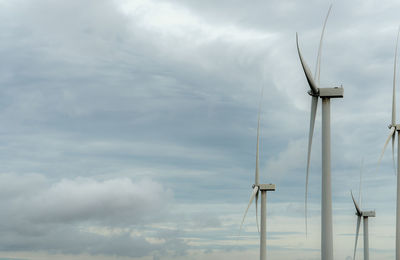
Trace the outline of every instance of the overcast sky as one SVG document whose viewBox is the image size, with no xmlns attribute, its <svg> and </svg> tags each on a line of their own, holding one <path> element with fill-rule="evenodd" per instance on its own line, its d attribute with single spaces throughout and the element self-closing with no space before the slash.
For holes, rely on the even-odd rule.
<svg viewBox="0 0 400 260">
<path fill-rule="evenodd" d="M 317 117 L 311 163 L 309 190 L 309 235 L 305 236 L 304 213 L 305 174 L 310 106 L 309 89 L 297 55 L 295 37 L 297 31 L 304 57 L 313 71 L 323 20 L 330 5 L 329 1 L 281 0 L 230 1 L 198 0 L 0 0 L 0 260 L 100 259 L 145 260 L 257 259 L 259 250 L 254 205 L 250 210 L 239 238 L 239 226 L 254 182 L 257 113 L 263 87 L 261 119 L 261 182 L 277 184 L 277 190 L 268 194 L 268 258 L 286 260 L 320 259 L 321 133 L 320 106 Z M 344 86 L 344 99 L 332 100 L 332 172 L 334 239 L 334 259 L 350 260 L 353 252 L 356 217 L 349 190 L 358 195 L 360 166 L 363 157 L 362 208 L 376 209 L 377 217 L 369 221 L 371 259 L 394 259 L 396 177 L 392 168 L 390 146 L 378 168 L 378 159 L 389 130 L 394 52 L 400 6 L 399 1 L 337 0 L 333 4 L 326 30 L 322 54 L 321 87 Z M 362 258 L 362 242 L 360 238 L 358 260 Z"/>
</svg>

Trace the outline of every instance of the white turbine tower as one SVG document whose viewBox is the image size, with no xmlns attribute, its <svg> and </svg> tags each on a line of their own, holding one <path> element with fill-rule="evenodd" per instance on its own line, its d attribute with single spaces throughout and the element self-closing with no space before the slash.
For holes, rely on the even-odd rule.
<svg viewBox="0 0 400 260">
<path fill-rule="evenodd" d="M 259 184 L 259 136 L 260 122 L 261 100 L 260 103 L 258 114 L 257 138 L 256 153 L 255 183 L 252 185 L 253 191 L 251 195 L 249 203 L 246 209 L 240 226 L 241 231 L 247 212 L 255 197 L 256 199 L 255 205 L 256 207 L 256 215 L 257 227 L 259 230 L 258 223 L 258 195 L 261 190 L 261 222 L 260 243 L 260 260 L 266 260 L 266 195 L 267 191 L 275 191 L 275 184 Z"/>
<path fill-rule="evenodd" d="M 392 103 L 392 123 L 388 126 L 390 130 L 389 135 L 384 145 L 382 153 L 380 157 L 379 162 L 380 163 L 384 153 L 390 139 L 392 139 L 392 154 L 393 164 L 395 168 L 394 154 L 395 132 L 396 130 L 399 136 L 400 125 L 396 123 L 396 100 L 395 96 L 396 78 L 397 53 L 399 36 L 400 30 L 400 26 L 399 28 L 397 36 L 395 51 L 394 64 L 393 86 Z M 400 260 L 400 177 L 399 179 L 400 171 L 400 149 L 399 151 L 400 145 L 400 139 L 398 136 L 398 142 L 397 165 L 397 191 L 396 214 L 396 260 Z"/>
<path fill-rule="evenodd" d="M 359 198 L 358 203 L 356 202 L 352 193 L 351 191 L 351 195 L 356 211 L 357 220 L 356 233 L 353 260 L 355 260 L 357 245 L 361 221 L 361 217 L 363 219 L 363 223 L 364 251 L 364 260 L 369 260 L 369 243 L 368 222 L 368 218 L 371 217 L 375 217 L 376 215 L 375 211 L 362 211 L 361 208 L 361 179 L 362 169 L 360 172 L 360 183 Z"/>
<path fill-rule="evenodd" d="M 311 150 L 314 127 L 318 101 L 318 97 L 322 99 L 322 189 L 321 212 L 321 259 L 326 260 L 333 260 L 333 241 L 332 218 L 332 196 L 331 183 L 330 128 L 330 98 L 343 98 L 343 87 L 327 88 L 319 88 L 320 82 L 321 48 L 326 24 L 331 9 L 330 5 L 323 27 L 321 35 L 317 58 L 315 77 L 313 78 L 312 74 L 301 53 L 298 42 L 298 36 L 296 33 L 296 41 L 298 53 L 310 90 L 308 93 L 312 96 L 308 149 L 306 177 L 305 210 L 306 231 L 307 229 L 307 204 L 308 182 Z"/>
</svg>

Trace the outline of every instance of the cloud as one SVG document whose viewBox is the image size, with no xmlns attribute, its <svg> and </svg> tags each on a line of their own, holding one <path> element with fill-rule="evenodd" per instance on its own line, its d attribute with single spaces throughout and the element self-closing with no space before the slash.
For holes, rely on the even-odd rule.
<svg viewBox="0 0 400 260">
<path fill-rule="evenodd" d="M 310 242 L 304 242 L 302 234 L 305 172 L 309 111 L 308 87 L 299 63 L 295 46 L 295 31 L 299 32 L 304 57 L 313 69 L 323 19 L 329 4 L 322 1 L 254 1 L 251 6 L 240 1 L 214 1 L 94 0 L 84 1 L 16 0 L 0 2 L 0 54 L 0 125 L 0 165 L 4 174 L 0 174 L 1 230 L 5 235 L 0 240 L 3 250 L 25 250 L 82 254 L 140 256 L 145 257 L 187 259 L 184 255 L 189 249 L 193 259 L 203 259 L 206 250 L 210 259 L 256 256 L 257 235 L 254 229 L 239 247 L 252 251 L 225 253 L 235 249 L 232 237 L 238 228 L 254 177 L 255 149 L 258 104 L 263 85 L 262 113 L 261 164 L 263 180 L 277 184 L 277 191 L 268 195 L 268 210 L 275 219 L 273 247 L 269 250 L 272 258 L 289 259 L 318 257 L 318 229 Z M 327 26 L 322 57 L 322 86 L 344 84 L 345 99 L 332 101 L 332 181 L 335 216 L 354 215 L 348 191 L 358 185 L 359 160 L 364 152 L 367 172 L 365 180 L 366 205 L 393 217 L 391 202 L 396 191 L 388 152 L 379 169 L 375 163 L 387 135 L 386 126 L 390 119 L 391 86 L 395 35 L 397 29 L 399 4 L 394 2 L 352 1 L 335 1 Z M 310 217 L 319 216 L 320 180 L 320 118 L 317 114 L 310 181 Z M 347 240 L 339 247 L 341 260 L 352 252 Z M 378 247 L 387 250 L 393 237 L 381 235 Z M 288 254 L 286 241 L 298 251 Z M 373 189 L 380 191 L 373 197 L 366 195 Z M 386 225 L 377 218 L 377 228 Z M 348 227 L 346 220 L 336 226 Z"/>
<path fill-rule="evenodd" d="M 82 221 L 86 219 L 96 220 L 97 219 L 101 221 L 116 217 L 119 221 L 112 221 L 115 223 L 127 224 L 132 223 L 136 224 L 144 220 L 149 220 L 154 213 L 162 211 L 167 205 L 172 196 L 171 191 L 167 191 L 162 188 L 160 184 L 149 181 L 142 181 L 134 184 L 128 179 L 123 179 L 107 180 L 103 182 L 98 182 L 88 179 L 78 179 L 74 180 L 62 180 L 51 187 L 47 191 L 40 194 L 36 197 L 31 198 L 28 203 L 36 209 L 39 214 L 33 217 L 40 221 L 44 220 L 55 221 Z"/>
<path fill-rule="evenodd" d="M 133 183 L 129 178 L 112 179 L 101 181 L 87 178 L 65 179 L 52 183 L 42 175 L 33 175 L 21 176 L 10 174 L 2 174 L 0 179 L 7 181 L 7 189 L 2 191 L 4 193 L 0 200 L 13 202 L 8 210 L 9 214 L 16 214 L 16 212 L 25 212 L 19 215 L 24 219 L 41 223 L 57 223 L 93 221 L 136 225 L 143 222 L 150 221 L 154 221 L 157 217 L 151 218 L 152 215 L 163 210 L 173 198 L 171 190 L 165 190 L 160 184 L 150 180 L 143 180 Z"/>
<path fill-rule="evenodd" d="M 287 148 L 276 156 L 272 157 L 268 159 L 266 168 L 266 172 L 274 174 L 271 175 L 277 175 L 281 178 L 289 173 L 294 170 L 304 169 L 304 163 L 306 160 L 305 147 L 308 145 L 302 140 L 298 140 L 294 141 L 289 141 Z"/>
<path fill-rule="evenodd" d="M 7 183 L 7 189 L 3 189 L 0 198 L 2 209 L 0 229 L 3 234 L 0 244 L 2 251 L 31 251 L 44 250 L 55 253 L 81 253 L 130 256 L 134 257 L 143 256 L 156 252 L 163 252 L 168 249 L 175 254 L 184 254 L 187 247 L 178 233 L 173 230 L 154 229 L 151 235 L 142 226 L 150 225 L 166 219 L 170 213 L 169 208 L 173 199 L 172 190 L 167 190 L 159 183 L 146 179 L 135 182 L 127 178 L 121 178 L 102 180 L 98 180 L 87 178 L 64 179 L 54 182 L 42 175 L 38 174 L 19 175 L 13 174 L 0 174 L 1 184 Z M 158 238 L 155 243 L 152 237 Z"/>
</svg>

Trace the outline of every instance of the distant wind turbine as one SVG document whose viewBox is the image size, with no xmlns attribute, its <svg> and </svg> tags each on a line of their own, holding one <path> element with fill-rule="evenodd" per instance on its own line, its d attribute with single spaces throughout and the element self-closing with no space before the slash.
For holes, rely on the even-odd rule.
<svg viewBox="0 0 400 260">
<path fill-rule="evenodd" d="M 396 123 L 396 99 L 395 94 L 396 80 L 396 76 L 397 54 L 400 29 L 399 26 L 396 43 L 394 61 L 394 69 L 393 82 L 392 105 L 392 123 L 388 126 L 390 130 L 389 135 L 384 145 L 383 150 L 379 159 L 379 163 L 381 162 L 384 152 L 387 146 L 391 138 L 392 140 L 392 153 L 393 165 L 395 169 L 394 150 L 395 137 L 396 133 L 395 132 L 396 130 L 399 136 L 400 125 Z M 396 215 L 396 260 L 400 260 L 400 177 L 399 179 L 400 171 L 400 143 L 400 139 L 398 135 L 398 142 L 397 165 L 397 192 Z"/>
<path fill-rule="evenodd" d="M 330 98 L 343 98 L 343 88 L 319 88 L 320 82 L 321 51 L 322 47 L 322 42 L 327 20 L 332 7 L 330 6 L 326 17 L 324 23 L 321 35 L 317 58 L 316 70 L 314 78 L 300 51 L 297 32 L 296 35 L 296 41 L 299 58 L 310 88 L 309 95 L 313 96 L 312 97 L 310 123 L 307 161 L 306 180 L 305 205 L 305 211 L 306 231 L 307 229 L 307 202 L 308 184 L 311 150 L 318 100 L 319 96 L 322 100 L 322 185 L 321 216 L 321 259 L 326 260 L 333 260 L 333 241 L 332 218 L 332 201 L 331 178 L 330 133 Z"/>
<path fill-rule="evenodd" d="M 352 193 L 351 191 L 351 195 L 356 211 L 357 220 L 356 233 L 353 260 L 355 260 L 357 246 L 357 242 L 359 234 L 360 226 L 361 222 L 361 218 L 363 218 L 363 223 L 364 251 L 364 260 L 369 260 L 369 244 L 368 223 L 368 218 L 371 217 L 375 217 L 376 215 L 375 211 L 362 211 L 361 208 L 361 180 L 362 170 L 361 168 L 360 175 L 359 200 L 357 204 Z"/>
<path fill-rule="evenodd" d="M 253 191 L 251 195 L 249 203 L 246 209 L 240 226 L 241 231 L 247 212 L 255 197 L 256 199 L 255 205 L 256 207 L 256 217 L 257 227 L 259 230 L 258 217 L 258 195 L 261 190 L 261 224 L 260 241 L 260 260 L 266 260 L 266 191 L 275 191 L 275 184 L 259 184 L 259 140 L 260 120 L 261 104 L 261 100 L 260 102 L 258 114 L 257 139 L 256 152 L 256 159 L 255 178 L 255 182 L 252 187 Z"/>
</svg>

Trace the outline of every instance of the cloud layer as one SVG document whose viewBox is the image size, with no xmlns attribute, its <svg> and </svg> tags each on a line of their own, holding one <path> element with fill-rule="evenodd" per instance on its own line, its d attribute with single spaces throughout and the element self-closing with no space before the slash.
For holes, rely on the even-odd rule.
<svg viewBox="0 0 400 260">
<path fill-rule="evenodd" d="M 0 216 L 0 229 L 2 234 L 1 245 L 1 251 L 26 251 L 47 250 L 54 253 L 58 252 L 77 254 L 83 253 L 127 256 L 136 257 L 169 250 L 182 254 L 188 248 L 178 236 L 177 231 L 150 228 L 153 224 L 168 220 L 170 212 L 169 207 L 173 199 L 172 192 L 164 188 L 161 184 L 148 180 L 134 182 L 127 178 L 122 178 L 99 181 L 87 178 L 65 179 L 54 182 L 42 175 L 36 174 L 24 175 L 0 174 L 2 214 Z M 149 226 L 152 234 L 147 233 L 145 226 Z"/>
<path fill-rule="evenodd" d="M 308 64 L 313 68 L 322 22 L 329 4 L 323 1 L 253 1 L 251 5 L 240 1 L 212 1 L 94 0 L 84 1 L 17 0 L 0 2 L 0 166 L 0 232 L 0 249 L 7 257 L 29 259 L 55 259 L 49 254 L 58 254 L 57 259 L 117 257 L 128 259 L 217 259 L 256 256 L 258 244 L 253 212 L 249 213 L 243 237 L 237 239 L 237 231 L 254 177 L 257 113 L 263 87 L 261 123 L 261 181 L 277 183 L 277 191 L 268 196 L 270 258 L 293 259 L 300 256 L 309 259 L 319 257 L 320 159 L 320 115 L 317 116 L 309 189 L 310 237 L 305 241 L 303 211 L 306 152 L 310 99 L 306 93 L 308 89 L 295 49 L 295 32 L 299 33 L 301 46 Z M 328 23 L 322 56 L 321 82 L 323 86 L 345 86 L 345 99 L 332 101 L 332 163 L 335 233 L 335 258 L 343 259 L 352 254 L 354 219 L 349 190 L 357 190 L 361 157 L 365 158 L 363 192 L 365 208 L 376 208 L 377 218 L 371 221 L 371 256 L 381 259 L 393 259 L 395 177 L 392 173 L 389 151 L 379 168 L 376 163 L 387 133 L 386 125 L 390 122 L 392 76 L 395 34 L 397 30 L 399 4 L 394 1 L 338 1 L 334 3 Z"/>
</svg>

